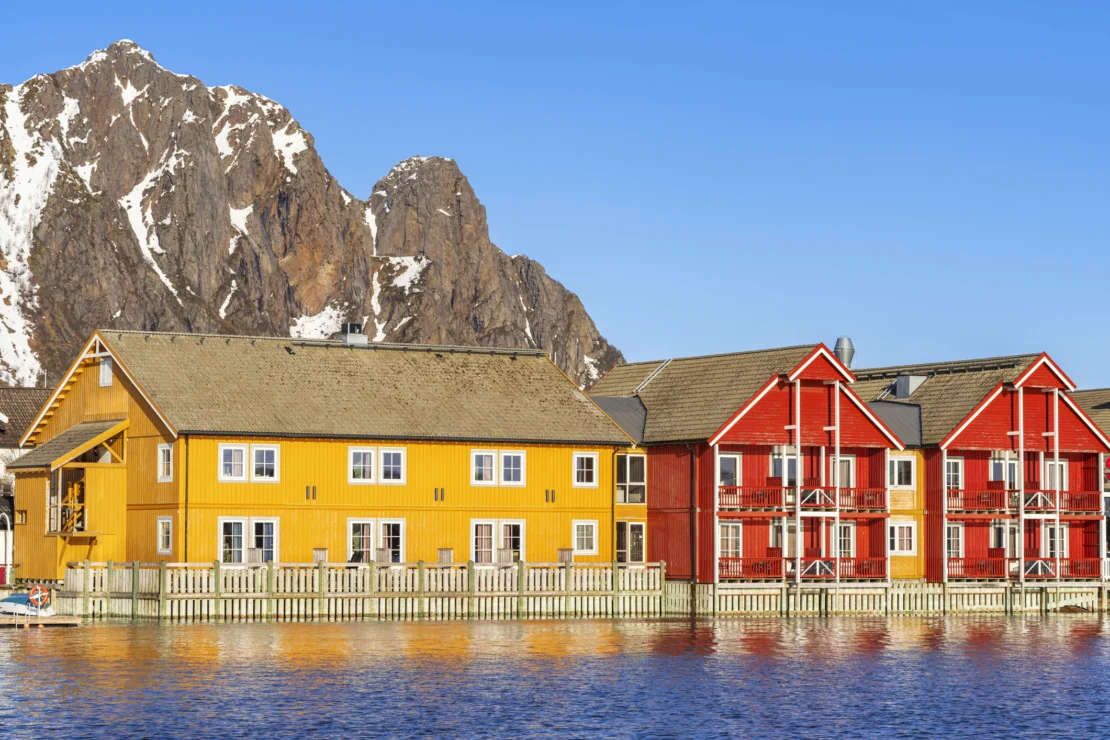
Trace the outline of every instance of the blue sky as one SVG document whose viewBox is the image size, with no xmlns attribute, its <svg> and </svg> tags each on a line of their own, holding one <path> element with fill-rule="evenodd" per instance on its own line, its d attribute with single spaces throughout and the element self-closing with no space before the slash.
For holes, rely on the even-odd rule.
<svg viewBox="0 0 1110 740">
<path fill-rule="evenodd" d="M 0 50 L 0 81 L 13 82 L 71 65 L 121 37 L 136 40 L 169 69 L 198 76 L 208 85 L 235 83 L 278 100 L 312 133 L 327 167 L 352 192 L 364 197 L 394 163 L 412 154 L 453 156 L 486 206 L 493 240 L 507 252 L 531 255 L 580 296 L 603 333 L 632 360 L 854 338 L 859 366 L 1047 350 L 1084 386 L 1110 386 L 1105 314 L 1110 265 L 1110 7 L 1107 3 L 935 2 L 598 3 L 502 4 L 465 3 L 161 4 L 51 2 L 49 19 L 31 2 L 5 7 L 5 45 Z"/>
</svg>

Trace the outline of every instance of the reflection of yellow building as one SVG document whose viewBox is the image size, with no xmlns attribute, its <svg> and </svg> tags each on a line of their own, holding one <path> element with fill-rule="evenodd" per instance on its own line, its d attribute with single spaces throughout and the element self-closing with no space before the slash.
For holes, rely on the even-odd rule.
<svg viewBox="0 0 1110 740">
<path fill-rule="evenodd" d="M 892 579 L 923 579 L 925 575 L 924 543 L 922 537 L 924 530 L 924 504 L 925 500 L 923 456 L 919 450 L 892 451 L 889 456 L 888 473 L 890 488 L 890 517 L 888 527 L 888 545 L 890 553 Z"/>
<path fill-rule="evenodd" d="M 455 562 L 556 561 L 564 549 L 579 561 L 643 560 L 643 532 L 628 528 L 646 521 L 646 505 L 623 503 L 639 480 L 616 481 L 616 467 L 627 478 L 631 440 L 540 352 L 368 345 L 355 333 L 338 342 L 146 333 L 107 332 L 94 334 L 24 438 L 36 448 L 15 464 L 19 579 L 58 579 L 69 561 L 314 561 L 434 562 L 448 556 Z"/>
</svg>

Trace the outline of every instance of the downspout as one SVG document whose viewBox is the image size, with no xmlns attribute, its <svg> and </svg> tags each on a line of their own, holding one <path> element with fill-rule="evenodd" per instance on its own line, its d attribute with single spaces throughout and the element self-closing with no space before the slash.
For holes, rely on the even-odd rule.
<svg viewBox="0 0 1110 740">
<path fill-rule="evenodd" d="M 611 562 L 616 563 L 617 557 L 616 549 L 617 547 L 617 523 L 615 507 L 617 491 L 616 458 L 619 452 L 619 448 L 614 448 L 611 454 L 611 468 L 610 466 L 612 484 L 611 495 Z M 646 472 L 646 457 L 645 459 L 645 474 Z M 614 579 L 618 576 L 614 572 Z M 645 502 L 646 500 L 646 490 L 645 492 Z"/>
<path fill-rule="evenodd" d="M 189 562 L 188 550 L 189 544 L 189 497 L 188 474 L 189 470 L 188 457 L 188 445 L 189 439 L 188 435 L 184 435 L 184 485 L 185 489 L 184 502 L 184 543 L 183 562 Z"/>
</svg>

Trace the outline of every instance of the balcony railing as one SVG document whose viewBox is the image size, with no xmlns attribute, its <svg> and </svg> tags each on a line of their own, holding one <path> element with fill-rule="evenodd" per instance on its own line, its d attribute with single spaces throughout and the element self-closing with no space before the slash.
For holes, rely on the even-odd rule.
<svg viewBox="0 0 1110 740">
<path fill-rule="evenodd" d="M 852 510 L 885 510 L 887 507 L 886 488 L 840 488 L 840 508 Z"/>
<path fill-rule="evenodd" d="M 1017 510 L 1019 492 L 1011 490 L 961 490 L 949 489 L 947 493 L 947 511 L 982 512 Z M 1062 491 L 1059 495 L 1061 511 L 1089 512 L 1101 512 L 1101 495 L 1096 492 L 1074 492 Z M 1056 491 L 1028 490 L 1021 494 L 1026 511 L 1037 512 L 1056 511 Z"/>
<path fill-rule="evenodd" d="M 1096 558 L 1069 558 L 1057 560 L 1053 558 L 1034 558 L 1024 560 L 1024 571 L 1026 579 L 1096 579 L 1101 578 L 1101 561 Z"/>
<path fill-rule="evenodd" d="M 839 561 L 840 579 L 886 579 L 886 558 L 841 558 Z"/>
<path fill-rule="evenodd" d="M 947 507 L 949 511 L 992 511 L 1007 510 L 1017 506 L 1017 492 L 1002 490 L 966 490 L 948 489 L 947 494 Z"/>
<path fill-rule="evenodd" d="M 779 557 L 752 558 L 720 557 L 719 562 L 719 577 L 723 579 L 781 580 L 783 576 L 783 559 Z"/>
<path fill-rule="evenodd" d="M 784 499 L 782 487 L 764 486 L 719 486 L 719 506 L 723 508 L 768 509 L 777 509 L 782 508 Z"/>
<path fill-rule="evenodd" d="M 948 578 L 989 579 L 1003 579 L 1018 576 L 1018 560 L 1013 558 L 948 558 Z"/>
</svg>

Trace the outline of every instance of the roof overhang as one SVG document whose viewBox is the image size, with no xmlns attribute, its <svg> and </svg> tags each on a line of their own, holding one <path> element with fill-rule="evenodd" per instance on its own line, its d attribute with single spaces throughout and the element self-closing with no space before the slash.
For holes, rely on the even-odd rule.
<svg viewBox="0 0 1110 740">
<path fill-rule="evenodd" d="M 83 422 L 75 425 L 62 434 L 49 440 L 30 454 L 12 461 L 8 467 L 13 470 L 48 470 L 52 472 L 65 465 L 81 455 L 123 432 L 129 425 L 129 419 L 122 419 L 104 428 L 105 422 Z M 27 459 L 48 451 L 54 456 L 28 465 Z M 62 444 L 67 435 L 78 435 L 78 437 Z M 57 450 L 50 450 L 51 445 L 59 446 Z M 91 429 L 82 429 L 82 425 L 94 427 Z"/>
<path fill-rule="evenodd" d="M 98 357 L 111 356 L 115 365 L 128 379 L 174 439 L 178 436 L 178 431 L 167 419 L 162 411 L 136 380 L 124 363 L 97 330 L 93 334 L 71 365 L 53 392 L 36 417 L 33 423 L 29 426 L 20 440 L 20 447 L 24 447 L 37 431 L 44 421 L 49 410 L 58 399 L 84 360 Z"/>
</svg>

